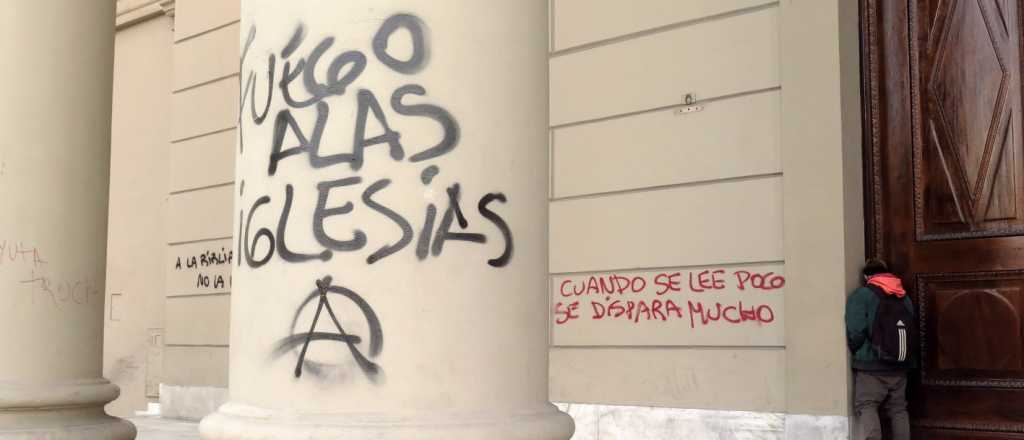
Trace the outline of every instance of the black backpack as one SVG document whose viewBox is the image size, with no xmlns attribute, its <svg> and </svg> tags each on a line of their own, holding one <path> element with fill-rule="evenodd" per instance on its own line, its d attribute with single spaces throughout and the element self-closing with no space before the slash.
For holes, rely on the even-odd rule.
<svg viewBox="0 0 1024 440">
<path fill-rule="evenodd" d="M 874 323 L 871 329 L 870 341 L 879 361 L 895 366 L 910 367 L 913 359 L 913 350 L 917 342 L 917 329 L 913 312 L 906 307 L 903 299 L 894 295 L 888 295 L 877 286 L 870 285 L 866 286 L 874 292 L 880 301 L 876 311 Z"/>
</svg>

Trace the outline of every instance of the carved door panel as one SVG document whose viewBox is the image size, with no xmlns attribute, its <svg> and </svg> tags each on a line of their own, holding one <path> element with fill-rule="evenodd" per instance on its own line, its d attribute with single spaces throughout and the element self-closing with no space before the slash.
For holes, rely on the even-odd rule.
<svg viewBox="0 0 1024 440">
<path fill-rule="evenodd" d="M 915 150 L 915 171 L 920 171 L 922 185 L 915 187 L 918 239 L 929 240 L 1019 234 L 1024 230 L 1017 200 L 1022 181 L 1019 169 L 1021 140 L 1020 89 L 1020 40 L 1016 0 L 932 0 L 916 2 L 917 70 L 913 86 L 919 96 L 921 147 Z"/>
<path fill-rule="evenodd" d="M 1021 53 L 1022 43 L 1022 0 L 862 0 L 862 45 L 864 61 L 866 203 L 869 252 L 889 260 L 909 288 L 921 315 L 921 367 L 910 396 L 915 439 L 1024 439 L 1024 143 L 1022 121 Z"/>
</svg>

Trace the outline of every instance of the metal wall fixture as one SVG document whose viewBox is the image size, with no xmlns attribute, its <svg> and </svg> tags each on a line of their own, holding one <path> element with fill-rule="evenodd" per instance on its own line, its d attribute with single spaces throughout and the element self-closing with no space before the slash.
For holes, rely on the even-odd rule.
<svg viewBox="0 0 1024 440">
<path fill-rule="evenodd" d="M 699 112 L 705 109 L 703 105 L 698 105 L 697 102 L 696 95 L 693 93 L 687 93 L 683 98 L 683 107 L 676 108 L 674 112 L 676 116 L 692 113 Z"/>
</svg>

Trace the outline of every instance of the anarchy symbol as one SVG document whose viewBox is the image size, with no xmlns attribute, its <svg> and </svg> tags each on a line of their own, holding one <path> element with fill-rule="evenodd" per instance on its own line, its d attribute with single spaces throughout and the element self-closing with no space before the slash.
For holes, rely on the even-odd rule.
<svg viewBox="0 0 1024 440">
<path fill-rule="evenodd" d="M 300 313 L 315 299 L 319 301 L 308 333 L 295 333 L 279 341 L 274 352 L 278 356 L 300 347 L 294 372 L 295 378 L 300 378 L 305 368 L 317 373 L 331 366 L 305 359 L 312 341 L 334 341 L 346 344 L 355 362 L 366 376 L 373 379 L 381 372 L 380 366 L 369 359 L 378 357 L 383 348 L 383 335 L 379 320 L 372 308 L 360 295 L 344 287 L 332 285 L 332 276 L 326 276 L 315 281 L 316 287 L 296 310 L 292 325 L 293 332 L 297 325 Z M 358 345 L 363 341 L 362 337 L 346 332 L 331 305 L 330 294 L 342 296 L 350 300 L 358 306 L 367 322 L 369 330 L 368 358 L 360 349 Z M 316 331 L 317 324 L 325 308 L 338 333 Z"/>
</svg>

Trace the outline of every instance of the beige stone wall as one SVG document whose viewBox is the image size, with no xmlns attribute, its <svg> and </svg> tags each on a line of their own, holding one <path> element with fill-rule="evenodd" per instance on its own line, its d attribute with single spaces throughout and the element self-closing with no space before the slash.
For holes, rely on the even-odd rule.
<svg viewBox="0 0 1024 440">
<path fill-rule="evenodd" d="M 232 207 L 235 131 L 237 123 L 239 11 L 238 2 L 229 0 L 178 0 L 176 4 L 170 101 L 171 122 L 168 164 L 167 201 L 164 269 L 166 274 L 166 349 L 164 361 L 165 383 L 169 385 L 227 387 L 228 338 L 232 251 L 231 213 Z"/>
<path fill-rule="evenodd" d="M 108 406 L 108 412 L 118 416 L 127 416 L 146 408 L 148 402 L 155 402 L 162 377 L 162 355 L 164 311 L 164 243 L 158 238 L 164 235 L 169 129 L 173 19 L 161 12 L 142 21 L 122 25 L 116 34 L 112 123 L 106 300 L 104 316 L 104 376 L 121 388 L 121 397 Z M 125 17 L 144 5 L 119 3 L 120 16 Z"/>
<path fill-rule="evenodd" d="M 829 0 L 812 2 L 782 2 L 781 48 L 783 168 L 787 171 L 783 202 L 786 210 L 784 235 L 786 264 L 789 271 L 787 300 L 790 316 L 800 317 L 786 322 L 787 346 L 786 396 L 788 413 L 811 415 L 847 415 L 850 411 L 850 373 L 843 320 L 846 294 L 861 283 L 860 269 L 864 260 L 864 241 L 860 93 L 860 71 L 858 2 Z"/>
<path fill-rule="evenodd" d="M 783 273 L 783 176 L 779 128 L 779 9 L 775 2 L 762 0 L 652 1 L 639 2 L 556 0 L 552 2 L 551 104 L 552 148 L 550 244 L 552 280 L 582 275 L 628 274 L 632 271 L 682 273 L 682 289 L 688 289 L 687 273 L 712 268 L 731 270 L 768 265 L 777 273 Z M 591 338 L 587 346 L 561 345 L 557 336 L 551 355 L 551 398 L 557 401 L 785 412 L 785 351 L 781 342 L 756 343 L 758 334 L 770 332 L 781 335 L 783 304 L 778 290 L 774 323 L 709 327 L 703 337 L 691 328 L 685 299 L 683 303 L 685 325 L 678 327 L 669 322 L 591 322 L 572 331 L 554 325 L 554 333 L 599 332 L 607 343 Z M 685 94 L 693 94 L 704 110 L 678 115 Z M 754 304 L 762 293 L 737 293 L 735 297 Z M 579 319 L 590 322 L 592 308 L 586 303 Z M 572 301 L 555 291 L 552 302 Z M 630 334 L 629 340 L 619 341 L 618 334 Z"/>
<path fill-rule="evenodd" d="M 725 0 L 677 1 L 551 0 L 551 170 L 550 269 L 552 280 L 551 398 L 555 401 L 842 416 L 848 414 L 848 370 L 842 325 L 843 301 L 863 257 L 861 196 L 856 1 L 782 2 L 771 0 Z M 682 292 L 656 296 L 650 288 L 638 293 L 569 296 L 560 288 L 563 281 L 578 282 L 592 276 L 639 276 L 651 284 L 662 274 L 679 273 Z M 751 306 L 766 304 L 775 310 L 773 322 L 692 324 L 687 304 L 734 304 L 738 298 Z M 615 299 L 680 300 L 683 324 L 636 311 L 638 319 L 594 320 L 595 310 Z M 784 274 L 785 286 L 767 293 L 738 290 L 728 277 L 740 269 Z M 721 290 L 702 292 L 688 276 L 720 268 L 725 281 Z M 686 94 L 694 95 L 699 111 L 682 111 Z M 568 310 L 578 300 L 577 319 Z"/>
<path fill-rule="evenodd" d="M 228 312 L 231 277 L 231 215 L 238 75 L 238 2 L 229 0 L 119 0 L 113 124 L 112 171 L 105 349 L 105 374 L 122 388 L 122 396 L 109 407 L 117 415 L 129 415 L 159 398 L 159 385 L 227 387 Z"/>
</svg>

